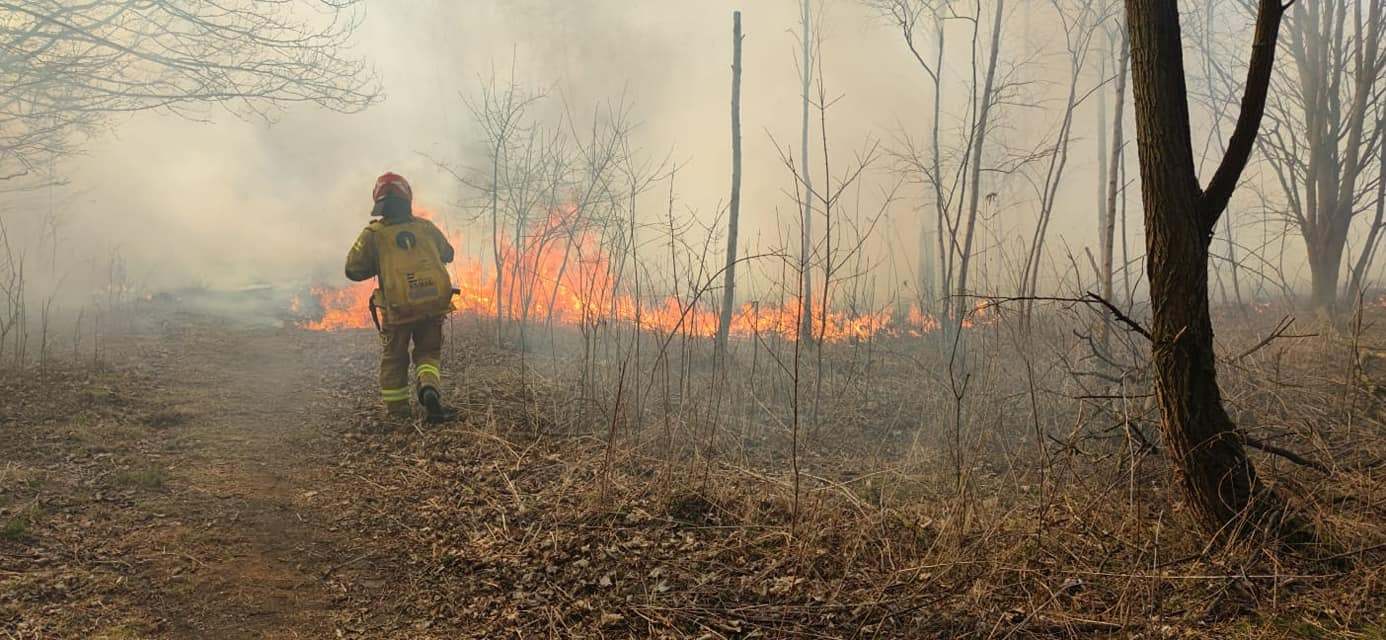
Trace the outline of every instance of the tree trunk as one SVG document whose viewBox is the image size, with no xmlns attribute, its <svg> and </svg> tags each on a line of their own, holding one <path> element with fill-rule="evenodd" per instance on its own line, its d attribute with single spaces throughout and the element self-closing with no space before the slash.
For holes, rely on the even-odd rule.
<svg viewBox="0 0 1386 640">
<path fill-rule="evenodd" d="M 1118 195 L 1122 188 L 1119 182 L 1124 155 L 1124 116 L 1125 98 L 1130 56 L 1129 40 L 1123 35 L 1120 44 L 1120 54 L 1117 59 L 1117 73 L 1113 127 L 1110 155 L 1110 166 L 1106 175 L 1109 181 L 1106 192 L 1105 213 L 1101 232 L 1102 280 L 1101 284 L 1103 297 L 1114 304 L 1114 271 L 1115 235 Z M 1104 324 L 1104 337 L 1110 328 L 1110 314 L 1106 314 L 1107 320 Z"/>
<path fill-rule="evenodd" d="M 503 305 L 502 301 L 504 273 L 504 264 L 499 235 L 500 225 L 498 207 L 498 192 L 500 188 L 498 183 L 499 171 L 504 145 L 503 138 L 497 141 L 492 158 L 493 162 L 491 182 L 491 204 L 493 259 L 496 272 L 495 291 L 496 337 L 498 347 L 503 346 L 504 323 Z"/>
<path fill-rule="evenodd" d="M 932 75 L 933 101 L 931 128 L 931 158 L 933 174 L 933 187 L 935 198 L 935 236 L 939 266 L 939 284 L 934 293 L 935 298 L 942 294 L 942 307 L 945 317 L 949 308 L 947 292 L 951 290 L 952 276 L 952 251 L 949 242 L 954 236 L 949 232 L 948 214 L 942 179 L 942 158 L 940 140 L 942 88 L 941 83 L 942 76 L 940 71 L 944 60 L 946 32 L 938 15 L 934 15 L 934 21 L 938 45 L 936 51 L 935 69 Z M 930 300 L 931 305 L 937 304 L 937 300 Z"/>
<path fill-rule="evenodd" d="M 1214 539 L 1247 538 L 1263 527 L 1286 533 L 1285 509 L 1279 497 L 1262 485 L 1243 447 L 1243 438 L 1224 409 L 1217 381 L 1208 295 L 1209 246 L 1213 231 L 1247 162 L 1262 117 L 1283 7 L 1278 0 L 1260 0 L 1253 50 L 1241 112 L 1227 152 L 1206 191 L 1200 189 L 1193 159 L 1179 17 L 1177 4 L 1168 0 L 1125 0 L 1146 229 L 1147 267 L 1152 305 L 1151 335 L 1156 395 L 1168 458 L 1173 462 L 1192 514 Z"/>
<path fill-rule="evenodd" d="M 1341 240 L 1333 237 L 1323 238 L 1313 235 L 1306 235 L 1306 244 L 1311 275 L 1311 303 L 1314 310 L 1330 318 L 1336 313 L 1340 267 L 1345 246 L 1345 233 Z"/>
<path fill-rule="evenodd" d="M 1350 299 L 1355 302 L 1367 286 L 1368 272 L 1375 258 L 1381 235 L 1383 220 L 1386 216 L 1386 142 L 1379 142 L 1382 147 L 1377 151 L 1380 161 L 1377 187 L 1375 213 L 1367 236 L 1351 274 L 1348 292 Z M 1378 131 L 1386 130 L 1386 109 L 1379 109 Z"/>
<path fill-rule="evenodd" d="M 1021 298 L 1033 298 L 1037 293 L 1039 273 L 1041 268 L 1045 243 L 1069 156 L 1069 150 L 1075 111 L 1079 103 L 1079 84 L 1090 40 L 1081 36 L 1075 39 L 1071 33 L 1067 33 L 1069 43 L 1078 42 L 1077 49 L 1074 44 L 1069 44 L 1070 66 L 1070 82 L 1064 113 L 1041 192 L 1040 209 L 1027 258 L 1021 273 L 1020 294 Z M 1028 333 L 1034 307 L 1034 299 L 1024 299 L 1022 303 L 1022 326 Z M 1087 19 L 1078 19 L 1070 25 L 1066 23 L 1067 30 L 1079 30 L 1087 28 Z"/>
<path fill-rule="evenodd" d="M 1106 91 L 1099 89 L 1097 93 L 1097 168 L 1098 172 L 1097 195 L 1098 227 L 1099 239 L 1103 235 L 1106 225 L 1108 177 L 1109 163 L 1108 120 L 1108 108 Z M 1109 60 L 1114 52 L 1109 40 L 1108 47 L 1102 48 L 1099 52 L 1098 77 L 1104 81 L 1108 74 Z M 1100 249 L 1106 248 L 1104 244 Z"/>
<path fill-rule="evenodd" d="M 724 295 L 716 341 L 718 355 L 725 354 L 734 308 L 735 271 L 738 249 L 738 232 L 741 180 L 741 151 L 740 98 L 742 43 L 741 12 L 734 12 L 731 112 L 732 146 L 732 182 L 729 208 L 728 241 L 724 274 Z"/>
<path fill-rule="evenodd" d="M 971 188 L 968 215 L 959 264 L 957 283 L 958 306 L 953 309 L 955 322 L 950 324 L 960 325 L 969 307 L 965 304 L 968 282 L 968 271 L 979 205 L 983 153 L 993 99 L 993 93 L 1006 0 L 997 0 L 993 24 L 989 58 L 984 86 L 978 106 L 978 116 L 972 149 Z"/>
<path fill-rule="evenodd" d="M 800 267 L 801 276 L 800 301 L 800 338 L 813 341 L 812 301 L 813 296 L 810 260 L 812 249 L 812 208 L 813 194 L 811 172 L 809 167 L 810 93 L 813 64 L 811 11 L 810 0 L 803 0 L 801 24 L 802 34 L 802 78 L 801 176 L 804 194 L 801 215 L 801 228 Z"/>
</svg>

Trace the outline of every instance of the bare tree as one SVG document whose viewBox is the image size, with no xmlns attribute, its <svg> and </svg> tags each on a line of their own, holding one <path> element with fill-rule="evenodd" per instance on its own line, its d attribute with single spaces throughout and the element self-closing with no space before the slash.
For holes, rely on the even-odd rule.
<svg viewBox="0 0 1386 640">
<path fill-rule="evenodd" d="M 986 78 L 976 105 L 977 115 L 973 126 L 972 157 L 970 163 L 970 197 L 962 245 L 959 251 L 957 286 L 956 291 L 960 302 L 969 295 L 968 284 L 968 271 L 976 225 L 981 187 L 981 176 L 986 137 L 991 125 L 991 113 L 995 102 L 994 91 L 1005 7 L 1005 0 L 997 0 L 994 10 L 989 55 L 986 70 Z M 954 314 L 957 324 L 961 323 L 965 314 L 963 308 Z M 980 12 L 975 19 L 979 21 L 981 17 Z"/>
<path fill-rule="evenodd" d="M 499 86 L 495 74 L 480 82 L 479 96 L 475 99 L 464 98 L 464 102 L 482 131 L 488 154 L 489 175 L 475 182 L 454 173 L 460 179 L 480 190 L 487 197 L 491 222 L 493 263 L 495 270 L 495 293 L 496 337 L 498 345 L 503 339 L 505 320 L 504 296 L 505 274 L 501 206 L 501 198 L 510 173 L 512 147 L 515 141 L 534 127 L 527 119 L 527 110 L 544 95 L 527 91 L 517 83 L 512 62 L 510 76 L 505 86 Z M 538 139 L 530 135 L 531 142 Z"/>
<path fill-rule="evenodd" d="M 933 206 L 932 216 L 922 207 L 920 215 L 919 260 L 917 267 L 917 301 L 922 311 L 931 311 L 936 300 L 946 306 L 948 298 L 939 294 L 951 289 L 954 252 L 946 239 L 954 240 L 950 208 L 959 183 L 956 176 L 951 185 L 945 184 L 941 146 L 943 87 L 942 71 L 946 54 L 945 6 L 928 0 L 867 0 L 868 4 L 877 10 L 890 25 L 899 30 L 906 48 L 930 82 L 932 102 L 929 124 L 929 149 L 921 152 L 907 133 L 903 137 L 901 148 L 893 151 L 900 171 L 925 187 Z M 926 59 L 920 48 L 920 38 L 930 36 L 936 41 L 932 59 Z"/>
<path fill-rule="evenodd" d="M 1377 176 L 1376 180 L 1377 186 L 1375 198 L 1375 212 L 1366 237 L 1359 250 L 1357 259 L 1351 272 L 1347 294 L 1349 300 L 1356 300 L 1366 288 L 1369 269 L 1373 264 L 1382 239 L 1382 231 L 1386 226 L 1386 140 L 1379 141 Z M 1376 106 L 1378 113 L 1376 128 L 1379 135 L 1386 135 L 1386 102 L 1378 100 Z"/>
<path fill-rule="evenodd" d="M 1116 223 L 1118 212 L 1118 196 L 1126 190 L 1120 179 L 1125 156 L 1124 112 L 1130 54 L 1127 37 L 1123 28 L 1118 38 L 1120 53 L 1117 60 L 1115 96 L 1110 154 L 1108 158 L 1110 165 L 1105 174 L 1107 185 L 1105 190 L 1100 232 L 1101 286 L 1103 297 L 1109 301 L 1114 301 L 1114 266 Z M 1123 227 L 1123 243 L 1125 239 L 1125 231 Z"/>
<path fill-rule="evenodd" d="M 1378 104 L 1386 68 L 1383 34 L 1386 24 L 1382 1 L 1370 1 L 1364 17 L 1362 3 L 1355 0 L 1323 0 L 1294 4 L 1281 47 L 1292 64 L 1283 66 L 1272 80 L 1276 90 L 1267 110 L 1271 125 L 1259 145 L 1282 190 L 1288 212 L 1304 240 L 1312 279 L 1312 305 L 1319 311 L 1332 315 L 1338 300 L 1341 269 L 1354 219 L 1372 207 L 1380 191 L 1369 177 L 1381 152 L 1382 130 Z M 1375 219 L 1368 231 L 1368 245 L 1374 245 L 1381 226 Z M 1374 254 L 1374 247 L 1363 247 L 1360 256 Z M 1365 263 L 1351 272 L 1355 276 L 1366 269 Z"/>
<path fill-rule="evenodd" d="M 1049 159 L 1043 181 L 1039 185 L 1039 213 L 1020 280 L 1020 297 L 1031 298 L 1036 295 L 1045 241 L 1069 158 L 1075 111 L 1087 96 L 1101 89 L 1101 84 L 1090 90 L 1080 90 L 1080 83 L 1093 40 L 1105 18 L 1091 0 L 1064 3 L 1052 0 L 1052 5 L 1063 29 L 1069 65 L 1069 78 L 1066 101 L 1052 147 L 1044 150 Z M 1026 300 L 1023 317 L 1028 321 L 1033 301 Z"/>
<path fill-rule="evenodd" d="M 897 28 L 912 57 L 930 80 L 933 100 L 929 148 L 921 151 L 907 133 L 894 153 L 899 169 L 928 188 L 933 197 L 935 218 L 933 226 L 939 266 L 937 290 L 941 297 L 940 311 L 946 318 L 955 315 L 952 291 L 965 292 L 978 212 L 981 204 L 982 164 L 987 133 L 994 124 L 993 108 L 998 103 L 997 73 L 1006 2 L 998 0 L 993 7 L 988 56 L 982 54 L 984 7 L 980 0 L 972 3 L 972 13 L 959 14 L 956 0 L 866 0 L 867 4 L 877 9 L 888 23 Z M 967 96 L 965 121 L 962 125 L 963 137 L 956 145 L 943 145 L 943 101 L 951 92 L 945 90 L 946 34 L 945 23 L 950 20 L 968 23 L 971 29 L 968 66 L 971 70 L 963 90 Z M 933 278 L 920 266 L 921 296 L 927 303 Z M 932 37 L 935 41 L 934 55 L 928 60 L 920 48 L 920 37 Z M 928 243 L 928 222 L 921 228 L 921 244 Z M 957 157 L 949 161 L 943 151 L 949 147 L 956 148 Z M 990 202 L 994 192 L 985 195 Z M 985 81 L 977 76 L 984 72 Z"/>
<path fill-rule="evenodd" d="M 1378 144 L 1383 146 L 1378 152 L 1379 164 L 1376 168 L 1376 212 L 1372 219 L 1371 226 L 1367 226 L 1367 238 L 1363 241 L 1347 285 L 1347 299 L 1354 302 L 1367 288 L 1368 273 L 1376 259 L 1376 254 L 1382 240 L 1382 230 L 1386 225 L 1386 140 L 1380 140 Z M 1376 131 L 1383 132 L 1386 128 L 1386 105 L 1379 102 L 1376 105 Z"/>
<path fill-rule="evenodd" d="M 1209 247 L 1217 224 L 1247 164 L 1265 108 L 1280 24 L 1285 10 L 1279 0 L 1260 0 L 1245 90 L 1239 116 L 1225 154 L 1206 188 L 1200 188 L 1194 163 L 1179 11 L 1175 3 L 1164 0 L 1126 0 L 1127 22 L 1132 54 L 1132 78 L 1146 227 L 1147 263 L 1153 317 L 1150 331 L 1156 391 L 1168 456 L 1175 466 L 1191 510 L 1198 522 L 1216 539 L 1247 537 L 1262 529 L 1291 533 L 1285 505 L 1279 496 L 1262 483 L 1244 450 L 1244 438 L 1224 409 L 1218 384 L 1208 294 Z"/>
<path fill-rule="evenodd" d="M 199 105 L 220 104 L 244 114 L 265 116 L 275 106 L 303 101 L 339 111 L 359 111 L 380 97 L 379 83 L 363 61 L 345 56 L 344 49 L 364 17 L 362 0 L 217 2 L 94 0 L 0 0 L 0 179 L 12 180 L 31 175 L 45 157 L 73 150 L 78 134 L 94 130 L 108 114 L 154 109 L 183 113 Z"/>
<path fill-rule="evenodd" d="M 799 269 L 801 273 L 800 300 L 800 335 L 809 341 L 813 340 L 812 304 L 813 296 L 811 272 L 809 266 L 813 243 L 812 238 L 812 173 L 809 169 L 810 100 L 811 80 L 815 64 L 813 28 L 811 20 L 811 0 L 801 0 L 801 42 L 802 46 L 801 63 L 802 81 L 801 160 L 803 188 L 800 223 L 801 233 Z"/>
<path fill-rule="evenodd" d="M 3 260 L 0 264 L 0 302 L 4 303 L 0 310 L 0 365 L 3 365 L 6 348 L 13 339 L 16 354 L 23 351 L 19 340 L 26 320 L 25 301 L 25 257 L 23 251 L 16 248 L 10 237 L 9 229 L 0 215 L 0 248 L 3 252 L 0 256 Z M 17 363 L 23 365 L 22 359 L 16 355 Z"/>
<path fill-rule="evenodd" d="M 729 209 L 726 259 L 723 277 L 724 281 L 723 301 L 716 338 L 717 352 L 725 354 L 735 303 L 735 275 L 738 251 L 738 229 L 740 206 L 741 174 L 742 170 L 741 153 L 740 95 L 742 64 L 742 46 L 741 13 L 737 10 L 733 15 L 733 54 L 731 100 L 732 173 Z"/>
<path fill-rule="evenodd" d="M 560 128 L 536 125 L 526 131 L 526 140 L 517 147 L 504 171 L 503 187 L 506 195 L 503 211 L 512 234 L 507 262 L 510 286 L 507 293 L 506 309 L 519 328 L 519 343 L 523 349 L 528 343 L 527 332 L 531 311 L 539 291 L 542 263 L 551 245 L 566 235 L 565 227 L 571 220 L 571 215 L 564 209 L 571 185 L 571 159 L 565 134 Z"/>
<path fill-rule="evenodd" d="M 571 198 L 571 212 L 562 226 L 566 233 L 564 252 L 554 282 L 549 302 L 548 326 L 553 327 L 553 315 L 560 292 L 565 285 L 565 277 L 574 259 L 581 259 L 583 240 L 591 230 L 609 227 L 617 195 L 613 186 L 613 176 L 620 168 L 623 150 L 631 133 L 630 105 L 623 100 L 617 103 L 600 106 L 592 112 L 591 123 L 580 129 L 571 109 L 565 109 L 565 119 L 576 156 Z"/>
</svg>

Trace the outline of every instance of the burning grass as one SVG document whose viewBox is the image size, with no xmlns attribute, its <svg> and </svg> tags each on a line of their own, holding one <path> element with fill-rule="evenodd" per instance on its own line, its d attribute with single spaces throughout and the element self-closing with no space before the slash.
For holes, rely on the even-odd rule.
<svg viewBox="0 0 1386 640">
<path fill-rule="evenodd" d="M 623 261 L 610 255 L 597 231 L 572 226 L 573 210 L 552 212 L 538 230 L 518 243 L 506 237 L 497 242 L 502 248 L 499 265 L 484 265 L 479 259 L 460 255 L 450 268 L 456 293 L 453 306 L 463 314 L 570 328 L 590 327 L 602 323 L 614 323 L 663 334 L 682 333 L 708 338 L 716 334 L 720 312 L 703 299 L 704 290 L 682 295 L 634 295 L 631 282 L 622 282 Z M 824 309 L 820 302 L 811 310 L 817 338 L 833 342 L 868 339 L 877 335 L 921 335 L 939 330 L 938 319 L 918 309 Z M 376 284 L 373 280 L 344 286 L 316 285 L 294 302 L 292 311 L 300 317 L 299 326 L 316 331 L 371 328 L 369 301 Z M 798 297 L 781 295 L 777 298 L 746 302 L 734 311 L 730 334 L 748 340 L 770 335 L 787 340 L 795 335 L 803 307 Z M 460 231 L 445 231 L 455 248 L 467 246 Z M 415 214 L 432 221 L 440 218 L 431 209 L 419 208 Z M 985 314 L 985 303 L 980 303 L 976 314 Z M 502 287 L 497 289 L 498 272 Z"/>
</svg>

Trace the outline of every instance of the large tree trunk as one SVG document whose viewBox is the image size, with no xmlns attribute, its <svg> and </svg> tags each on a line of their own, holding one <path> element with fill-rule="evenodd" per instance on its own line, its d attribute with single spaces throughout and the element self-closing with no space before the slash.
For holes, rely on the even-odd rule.
<svg viewBox="0 0 1386 640">
<path fill-rule="evenodd" d="M 735 271 L 738 249 L 738 231 L 741 179 L 740 85 L 742 68 L 741 59 L 742 45 L 741 12 L 735 11 L 733 23 L 734 46 L 733 55 L 731 107 L 732 149 L 732 182 L 729 208 L 728 239 L 724 276 L 724 290 L 723 301 L 716 339 L 716 347 L 719 354 L 725 354 L 734 308 Z"/>
<path fill-rule="evenodd" d="M 1208 295 L 1209 246 L 1213 231 L 1247 162 L 1263 112 L 1282 9 L 1279 0 L 1260 0 L 1253 52 L 1241 112 L 1227 152 L 1206 191 L 1199 188 L 1192 152 L 1178 5 L 1170 0 L 1126 0 L 1133 88 L 1147 240 L 1147 266 L 1153 313 L 1151 332 L 1156 398 L 1160 408 L 1167 455 L 1175 465 L 1191 513 L 1213 538 L 1246 537 L 1265 527 L 1280 531 L 1285 510 L 1278 497 L 1261 483 L 1245 452 L 1243 438 L 1224 409 L 1217 381 Z"/>
<path fill-rule="evenodd" d="M 1321 238 L 1315 235 L 1306 235 L 1305 239 L 1311 276 L 1311 303 L 1315 310 L 1331 318 L 1335 314 L 1338 298 L 1338 286 L 1341 262 L 1346 240 L 1346 234 L 1342 234 L 1341 240 L 1332 234 L 1326 238 Z"/>
</svg>

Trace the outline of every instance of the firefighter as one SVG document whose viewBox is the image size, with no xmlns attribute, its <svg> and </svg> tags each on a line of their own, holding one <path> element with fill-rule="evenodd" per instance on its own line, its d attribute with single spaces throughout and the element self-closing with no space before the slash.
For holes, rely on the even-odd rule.
<svg viewBox="0 0 1386 640">
<path fill-rule="evenodd" d="M 371 298 L 371 313 L 381 334 L 382 352 L 379 374 L 381 396 L 388 414 L 400 418 L 412 417 L 409 382 L 410 344 L 417 387 L 416 396 L 431 422 L 444 419 L 451 413 L 442 406 L 440 386 L 440 363 L 443 338 L 442 327 L 444 318 L 452 309 L 452 286 L 445 265 L 453 260 L 455 250 L 433 222 L 412 215 L 412 188 L 402 176 L 388 172 L 377 179 L 373 191 L 374 206 L 371 215 L 378 218 L 366 226 L 347 255 L 345 273 L 351 281 L 361 281 L 376 277 L 378 285 Z"/>
</svg>

